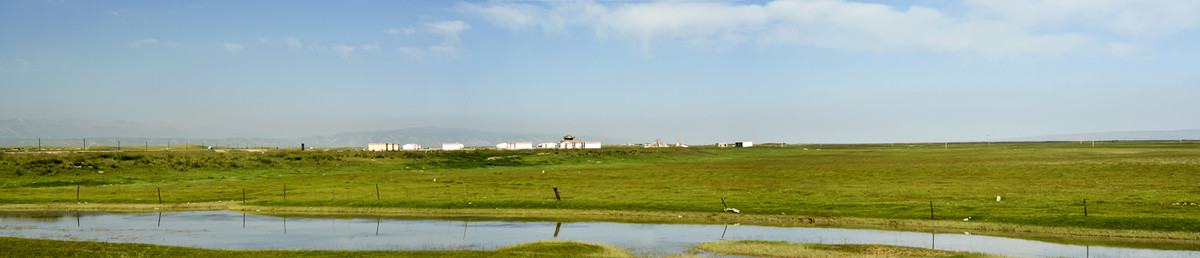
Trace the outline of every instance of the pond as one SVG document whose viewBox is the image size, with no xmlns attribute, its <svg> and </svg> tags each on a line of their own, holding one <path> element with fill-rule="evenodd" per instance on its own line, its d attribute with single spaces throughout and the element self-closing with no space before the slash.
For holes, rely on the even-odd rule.
<svg viewBox="0 0 1200 258">
<path fill-rule="evenodd" d="M 649 224 L 602 222 L 552 222 L 509 221 L 483 218 L 464 218 L 453 220 L 359 216 L 334 217 L 281 217 L 222 211 L 187 211 L 154 213 L 59 212 L 0 212 L 0 236 L 123 243 L 139 243 L 219 249 L 381 250 L 488 250 L 516 244 L 553 239 L 604 243 L 628 249 L 633 254 L 655 256 L 682 253 L 695 244 L 723 240 L 762 240 L 834 244 L 882 244 L 1027 257 L 1200 257 L 1200 251 L 1163 250 L 1073 245 L 1000 237 L 965 234 L 961 232 L 947 233 L 910 232 L 856 229 L 731 225 Z"/>
</svg>

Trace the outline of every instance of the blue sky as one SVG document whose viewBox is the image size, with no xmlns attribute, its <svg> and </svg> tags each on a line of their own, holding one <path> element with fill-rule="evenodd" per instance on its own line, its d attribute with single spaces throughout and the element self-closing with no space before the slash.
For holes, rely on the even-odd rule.
<svg viewBox="0 0 1200 258">
<path fill-rule="evenodd" d="M 0 10 L 0 118 L 115 120 L 209 127 L 218 136 L 287 137 L 426 126 L 470 128 L 498 132 L 563 133 L 699 143 L 742 140 L 794 143 L 960 141 L 1066 133 L 1200 128 L 1200 14 L 1200 1 L 966 1 L 864 2 L 833 0 L 761 1 L 3 1 Z"/>
</svg>

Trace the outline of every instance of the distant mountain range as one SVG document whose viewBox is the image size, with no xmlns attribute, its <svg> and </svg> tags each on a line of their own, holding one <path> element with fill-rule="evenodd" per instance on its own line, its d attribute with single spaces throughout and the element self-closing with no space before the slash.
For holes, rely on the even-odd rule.
<svg viewBox="0 0 1200 258">
<path fill-rule="evenodd" d="M 392 130 L 354 132 L 323 136 L 314 136 L 294 138 L 235 138 L 179 137 L 181 135 L 189 135 L 187 131 L 165 125 L 150 125 L 132 122 L 104 122 L 81 120 L 29 120 L 9 119 L 0 121 L 0 146 L 8 147 L 17 146 L 36 146 L 40 137 L 42 146 L 83 146 L 85 139 L 87 146 L 136 146 L 150 145 L 155 146 L 190 144 L 214 146 L 247 147 L 298 147 L 302 143 L 312 147 L 364 147 L 369 143 L 415 143 L 430 147 L 440 147 L 441 143 L 459 142 L 467 146 L 491 146 L 503 142 L 557 142 L 565 135 L 549 134 L 531 134 L 490 132 L 470 129 L 454 128 L 422 127 Z M 628 139 L 601 136 L 575 135 L 579 140 L 592 141 L 600 141 L 606 144 L 621 144 L 632 142 Z"/>
</svg>

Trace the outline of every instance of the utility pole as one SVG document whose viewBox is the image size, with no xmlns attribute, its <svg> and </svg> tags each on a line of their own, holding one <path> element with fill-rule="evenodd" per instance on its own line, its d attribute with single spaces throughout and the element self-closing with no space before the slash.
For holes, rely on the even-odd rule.
<svg viewBox="0 0 1200 258">
<path fill-rule="evenodd" d="M 41 149 L 41 138 L 38 138 L 38 150 L 40 153 Z"/>
<path fill-rule="evenodd" d="M 87 148 L 86 139 L 87 138 L 83 139 L 83 149 L 86 150 Z"/>
<path fill-rule="evenodd" d="M 118 151 L 121 150 L 121 143 L 119 139 L 117 142 L 117 149 Z"/>
</svg>

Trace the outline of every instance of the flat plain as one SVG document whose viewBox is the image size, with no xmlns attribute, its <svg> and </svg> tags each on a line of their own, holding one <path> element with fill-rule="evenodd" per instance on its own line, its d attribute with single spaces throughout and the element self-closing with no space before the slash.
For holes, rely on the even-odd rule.
<svg viewBox="0 0 1200 258">
<path fill-rule="evenodd" d="M 117 151 L 111 147 L 91 147 L 86 151 L 62 147 L 55 153 L 22 152 L 30 148 L 10 148 L 0 158 L 0 210 L 111 210 L 129 211 L 211 209 L 289 213 L 361 213 L 430 216 L 485 216 L 678 223 L 741 223 L 761 225 L 858 227 L 910 230 L 960 230 L 1026 237 L 1110 239 L 1170 243 L 1176 248 L 1193 249 L 1200 235 L 1200 171 L 1200 144 L 1193 142 L 1138 142 L 1086 142 L 816 145 L 758 146 L 750 148 L 661 148 L 607 147 L 596 150 L 570 150 L 365 152 L 350 148 L 308 150 L 244 149 L 205 150 L 197 146 Z M 740 214 L 722 212 L 724 204 L 740 210 Z"/>
</svg>

